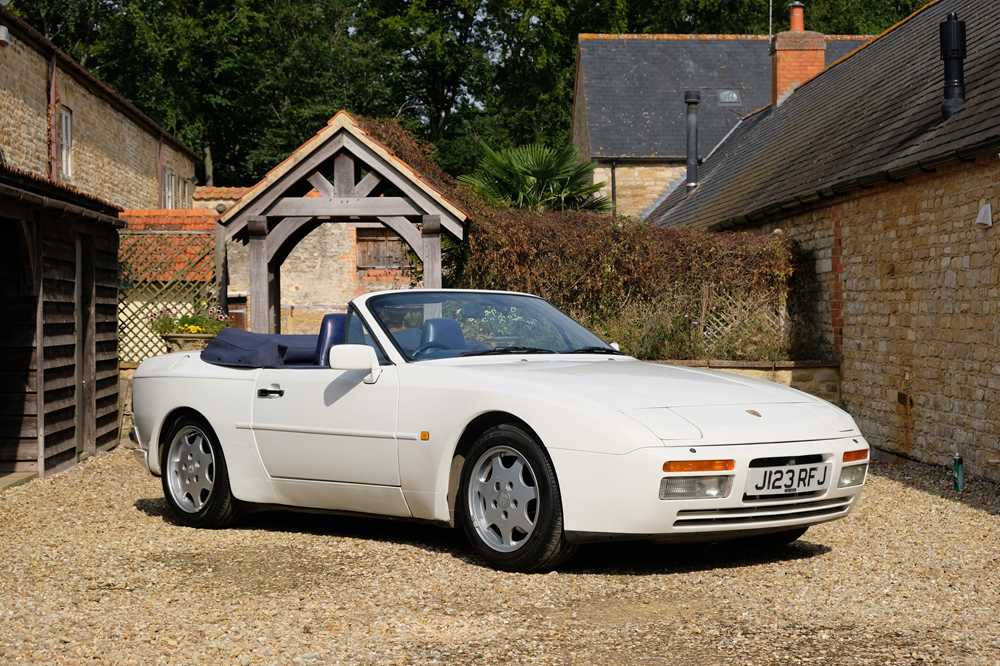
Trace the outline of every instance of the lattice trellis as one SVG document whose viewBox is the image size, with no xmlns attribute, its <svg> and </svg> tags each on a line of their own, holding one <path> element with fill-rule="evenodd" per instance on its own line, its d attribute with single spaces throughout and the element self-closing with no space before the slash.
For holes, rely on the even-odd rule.
<svg viewBox="0 0 1000 666">
<path fill-rule="evenodd" d="M 702 302 L 702 333 L 705 350 L 711 358 L 728 358 L 737 349 L 756 348 L 783 341 L 787 333 L 787 317 L 784 299 L 774 294 L 749 292 L 722 292 L 715 290 L 706 290 Z"/>
<path fill-rule="evenodd" d="M 167 352 L 163 340 L 151 328 L 151 319 L 164 310 L 176 315 L 191 314 L 205 311 L 218 303 L 217 277 L 215 273 L 215 235 L 210 232 L 186 231 L 122 231 L 119 254 L 121 277 L 119 316 L 119 339 L 120 357 L 123 362 L 140 362 L 146 358 Z"/>
</svg>

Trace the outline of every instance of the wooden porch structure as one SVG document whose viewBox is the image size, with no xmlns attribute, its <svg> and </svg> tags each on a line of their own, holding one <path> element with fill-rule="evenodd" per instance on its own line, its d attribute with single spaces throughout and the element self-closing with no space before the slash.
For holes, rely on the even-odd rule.
<svg viewBox="0 0 1000 666">
<path fill-rule="evenodd" d="M 237 239 L 249 244 L 250 274 L 250 330 L 258 332 L 280 332 L 281 304 L 280 270 L 282 264 L 299 242 L 321 223 L 377 223 L 391 229 L 410 247 L 422 263 L 424 287 L 441 287 L 441 234 L 447 232 L 460 241 L 464 238 L 465 214 L 420 178 L 419 174 L 366 133 L 346 111 L 340 111 L 321 130 L 270 172 L 222 217 L 225 240 Z"/>
<path fill-rule="evenodd" d="M 26 472 L 41 476 L 69 467 L 84 457 L 117 445 L 119 428 L 117 314 L 118 292 L 117 229 L 122 226 L 115 207 L 29 174 L 0 166 L 0 292 L 4 306 L 4 324 L 0 329 L 0 474 Z"/>
</svg>

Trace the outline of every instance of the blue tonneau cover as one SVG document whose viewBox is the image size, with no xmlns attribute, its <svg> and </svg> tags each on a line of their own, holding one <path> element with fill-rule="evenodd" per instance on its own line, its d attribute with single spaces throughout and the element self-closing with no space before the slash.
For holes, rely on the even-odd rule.
<svg viewBox="0 0 1000 666">
<path fill-rule="evenodd" d="M 288 352 L 292 336 L 285 336 L 251 333 L 237 328 L 226 328 L 213 339 L 201 353 L 201 360 L 211 364 L 232 367 L 259 368 L 279 368 L 285 366 L 285 357 Z M 315 336 L 302 336 L 311 338 L 315 346 Z M 296 348 L 305 345 L 295 345 Z"/>
</svg>

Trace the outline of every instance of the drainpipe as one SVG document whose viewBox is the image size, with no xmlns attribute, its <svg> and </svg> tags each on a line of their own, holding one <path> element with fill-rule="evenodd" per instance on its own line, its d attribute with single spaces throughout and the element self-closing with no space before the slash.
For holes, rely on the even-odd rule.
<svg viewBox="0 0 1000 666">
<path fill-rule="evenodd" d="M 689 193 L 693 191 L 698 185 L 698 128 L 697 107 L 701 100 L 700 91 L 686 91 L 684 97 L 687 108 L 687 167 L 686 186 Z"/>
<path fill-rule="evenodd" d="M 611 161 L 611 193 L 612 215 L 614 220 L 617 216 L 617 198 L 616 175 L 616 161 Z"/>
</svg>

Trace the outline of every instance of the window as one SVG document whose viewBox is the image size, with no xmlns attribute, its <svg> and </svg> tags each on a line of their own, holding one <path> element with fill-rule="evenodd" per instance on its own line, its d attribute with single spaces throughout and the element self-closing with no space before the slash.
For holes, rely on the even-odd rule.
<svg viewBox="0 0 1000 666">
<path fill-rule="evenodd" d="M 348 313 L 346 340 L 346 344 L 356 344 L 370 346 L 375 352 L 380 364 L 385 364 L 389 363 L 388 359 L 380 346 L 371 333 L 367 325 L 361 319 L 356 310 L 352 307 Z"/>
<path fill-rule="evenodd" d="M 60 106 L 59 113 L 59 126 L 60 178 L 67 180 L 71 179 L 73 174 L 72 154 L 73 142 L 73 115 L 71 109 L 64 106 Z"/>
<path fill-rule="evenodd" d="M 175 207 L 175 185 L 177 178 L 173 171 L 165 166 L 163 180 L 163 207 L 167 209 L 171 209 Z"/>
<path fill-rule="evenodd" d="M 718 92 L 720 104 L 731 105 L 737 105 L 741 104 L 741 100 L 739 91 L 730 89 L 725 89 Z"/>
<path fill-rule="evenodd" d="M 402 240 L 392 230 L 381 228 L 358 228 L 357 233 L 357 268 L 362 269 L 370 269 L 374 268 L 387 269 L 401 269 L 409 265 Z"/>
</svg>

